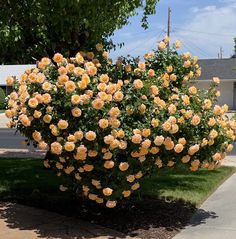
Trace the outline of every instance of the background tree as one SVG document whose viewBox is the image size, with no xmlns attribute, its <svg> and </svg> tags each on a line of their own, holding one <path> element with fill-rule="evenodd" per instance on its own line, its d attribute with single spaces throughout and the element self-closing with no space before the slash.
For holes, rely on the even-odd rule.
<svg viewBox="0 0 236 239">
<path fill-rule="evenodd" d="M 236 58 L 236 36 L 234 39 L 234 53 L 232 57 L 232 58 Z"/>
<path fill-rule="evenodd" d="M 116 30 L 129 23 L 129 17 L 137 14 L 137 10 L 142 9 L 143 15 L 141 23 L 144 28 L 147 28 L 147 15 L 155 13 L 156 3 L 160 0 L 113 0 L 111 1 L 103 0 L 24 0 L 20 1 L 16 0 L 0 0 L 0 64 L 19 63 L 32 63 L 43 56 L 47 56 L 51 57 L 55 52 L 60 52 L 67 56 L 72 55 L 80 49 L 90 50 L 96 43 L 101 42 L 105 44 L 107 49 L 114 47 L 113 43 L 109 38 Z"/>
</svg>

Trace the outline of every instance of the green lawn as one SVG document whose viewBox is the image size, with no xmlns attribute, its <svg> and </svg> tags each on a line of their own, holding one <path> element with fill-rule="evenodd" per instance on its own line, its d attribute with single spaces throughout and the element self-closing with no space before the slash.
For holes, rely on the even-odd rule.
<svg viewBox="0 0 236 239">
<path fill-rule="evenodd" d="M 69 193 L 61 193 L 58 189 L 61 179 L 57 177 L 49 170 L 43 168 L 42 164 L 42 160 L 29 158 L 23 159 L 14 159 L 0 158 L 0 200 L 26 201 L 28 202 L 36 200 L 49 201 L 53 204 L 53 200 L 70 200 L 70 196 Z M 216 171 L 211 171 L 201 170 L 195 173 L 187 171 L 183 167 L 180 167 L 167 170 L 166 169 L 160 170 L 156 176 L 145 180 L 142 184 L 142 191 L 141 196 L 154 198 L 165 197 L 171 199 L 169 200 L 182 199 L 188 201 L 198 206 L 226 179 L 235 172 L 235 168 L 231 167 L 222 167 Z"/>
</svg>

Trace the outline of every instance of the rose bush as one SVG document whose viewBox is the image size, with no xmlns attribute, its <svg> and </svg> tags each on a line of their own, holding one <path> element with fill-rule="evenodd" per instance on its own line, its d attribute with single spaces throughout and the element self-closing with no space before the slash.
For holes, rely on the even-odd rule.
<svg viewBox="0 0 236 239">
<path fill-rule="evenodd" d="M 177 51 L 181 43 L 177 41 L 173 48 L 168 47 L 169 39 L 167 38 L 158 44 L 158 49 L 145 55 L 144 60 L 119 58 L 114 64 L 100 44 L 96 46 L 98 52 L 80 52 L 74 57 L 66 59 L 59 53 L 55 54 L 52 60 L 44 57 L 34 69 L 28 70 L 17 80 L 12 77 L 7 78 L 8 85 L 13 85 L 14 90 L 9 97 L 6 116 L 13 119 L 9 122 L 9 127 L 15 127 L 31 141 L 41 149 L 50 151 L 51 155 L 44 162 L 45 167 L 54 169 L 58 176 L 64 175 L 68 183 L 59 187 L 62 192 L 71 187 L 78 194 L 111 208 L 116 206 L 117 200 L 130 197 L 131 193 L 139 188 L 141 179 L 153 173 L 157 169 L 164 167 L 172 167 L 179 163 L 187 164 L 191 170 L 195 171 L 202 167 L 210 170 L 214 169 L 225 156 L 226 152 L 232 150 L 232 143 L 235 138 L 234 131 L 236 127 L 235 121 L 227 119 L 224 115 L 227 110 L 227 105 L 221 107 L 215 104 L 218 93 L 216 87 L 219 80 L 215 77 L 210 90 L 199 90 L 188 81 L 201 74 L 201 70 L 197 63 L 197 57 L 192 58 L 188 52 L 180 56 Z"/>
</svg>

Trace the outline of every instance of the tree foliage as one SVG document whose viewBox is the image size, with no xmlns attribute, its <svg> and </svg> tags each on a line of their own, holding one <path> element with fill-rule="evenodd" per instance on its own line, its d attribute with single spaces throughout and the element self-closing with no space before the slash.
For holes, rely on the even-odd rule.
<svg viewBox="0 0 236 239">
<path fill-rule="evenodd" d="M 3 109 L 4 108 L 5 100 L 6 95 L 5 95 L 4 91 L 0 86 L 0 109 Z"/>
<path fill-rule="evenodd" d="M 43 56 L 47 56 L 52 57 L 55 52 L 62 52 L 65 56 L 74 55 L 79 49 L 86 50 L 90 50 L 96 43 L 100 42 L 104 44 L 109 48 L 114 46 L 109 38 L 115 30 L 129 23 L 129 17 L 137 14 L 141 8 L 143 12 L 143 17 L 141 23 L 144 28 L 147 28 L 147 15 L 155 13 L 155 7 L 158 0 L 112 0 L 110 1 L 104 0 L 27 0 L 17 1 L 19 0 L 0 0 L 0 63 L 32 63 Z"/>
</svg>

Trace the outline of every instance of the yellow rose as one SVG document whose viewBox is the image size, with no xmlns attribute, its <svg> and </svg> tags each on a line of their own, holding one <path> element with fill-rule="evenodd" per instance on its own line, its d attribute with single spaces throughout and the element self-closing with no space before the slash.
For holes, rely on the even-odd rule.
<svg viewBox="0 0 236 239">
<path fill-rule="evenodd" d="M 108 135 L 104 137 L 104 141 L 106 144 L 110 144 L 115 140 L 113 136 L 112 135 Z"/>
<path fill-rule="evenodd" d="M 184 145 L 186 144 L 186 139 L 184 138 L 179 138 L 178 143 Z"/>
<path fill-rule="evenodd" d="M 60 191 L 62 191 L 63 192 L 68 190 L 68 188 L 62 185 L 59 186 Z"/>
<path fill-rule="evenodd" d="M 171 130 L 171 123 L 167 121 L 163 123 L 162 126 L 162 127 L 164 131 L 168 131 Z"/>
<path fill-rule="evenodd" d="M 195 86 L 191 86 L 190 88 L 189 86 L 189 93 L 193 95 L 197 94 L 197 88 Z"/>
<path fill-rule="evenodd" d="M 48 144 L 43 141 L 40 141 L 38 145 L 39 149 L 43 150 L 47 150 L 48 148 Z"/>
<path fill-rule="evenodd" d="M 95 150 L 89 150 L 88 152 L 88 156 L 91 157 L 96 157 L 98 154 L 99 153 Z"/>
<path fill-rule="evenodd" d="M 122 192 L 123 196 L 125 197 L 129 197 L 131 195 L 131 191 L 130 190 L 126 190 Z"/>
<path fill-rule="evenodd" d="M 106 202 L 106 207 L 110 208 L 114 208 L 116 205 L 116 201 L 110 201 L 110 200 Z"/>
<path fill-rule="evenodd" d="M 210 139 L 214 139 L 218 136 L 218 132 L 216 130 L 212 129 L 209 134 L 209 137 Z"/>
<path fill-rule="evenodd" d="M 58 124 L 57 124 L 59 129 L 63 129 L 61 130 L 67 129 L 69 124 L 68 125 L 68 121 L 64 120 L 59 120 Z"/>
<path fill-rule="evenodd" d="M 165 149 L 168 150 L 172 150 L 174 147 L 175 146 L 174 143 L 171 138 L 167 137 L 164 141 Z"/>
<path fill-rule="evenodd" d="M 44 122 L 49 124 L 51 122 L 52 118 L 52 116 L 47 114 L 47 115 L 44 116 L 43 119 Z"/>
<path fill-rule="evenodd" d="M 129 167 L 129 164 L 126 162 L 121 162 L 119 165 L 119 169 L 122 171 L 126 171 Z"/>
<path fill-rule="evenodd" d="M 109 112 L 109 115 L 114 118 L 119 117 L 120 113 L 120 111 L 118 107 L 112 107 Z"/>
<path fill-rule="evenodd" d="M 78 84 L 79 88 L 83 90 L 87 88 L 88 85 L 86 81 L 81 80 L 81 81 L 78 82 Z"/>
<path fill-rule="evenodd" d="M 135 88 L 135 89 L 139 90 L 143 88 L 143 82 L 139 79 L 135 80 L 134 80 L 133 84 Z"/>
<path fill-rule="evenodd" d="M 142 147 L 147 149 L 148 148 L 151 146 L 151 140 L 147 139 L 142 142 Z"/>
<path fill-rule="evenodd" d="M 75 117 L 80 117 L 82 113 L 80 109 L 77 107 L 75 109 L 74 107 L 71 111 L 72 115 Z"/>
<path fill-rule="evenodd" d="M 134 175 L 130 175 L 126 177 L 127 181 L 131 183 L 135 181 L 135 176 Z"/>
<path fill-rule="evenodd" d="M 183 146 L 182 144 L 176 144 L 176 146 L 174 148 L 175 152 L 178 153 L 182 152 L 184 147 Z"/>
<path fill-rule="evenodd" d="M 151 124 L 154 128 L 158 127 L 159 123 L 159 120 L 154 118 L 153 118 L 151 122 Z"/>
<path fill-rule="evenodd" d="M 99 127 L 103 129 L 107 128 L 109 124 L 108 120 L 106 119 L 100 119 L 99 122 Z"/>
<path fill-rule="evenodd" d="M 213 77 L 213 82 L 218 85 L 219 83 L 220 85 L 220 79 L 217 77 Z"/>
<path fill-rule="evenodd" d="M 73 72 L 76 76 L 80 76 L 84 74 L 85 72 L 85 70 L 83 68 L 79 67 L 75 67 L 73 71 Z"/>
<path fill-rule="evenodd" d="M 159 41 L 158 48 L 161 52 L 162 51 L 167 47 L 166 43 L 164 41 L 161 41 L 160 43 Z"/>
<path fill-rule="evenodd" d="M 133 190 L 137 190 L 140 186 L 141 185 L 137 182 L 138 183 L 133 184 L 131 188 Z"/>
<path fill-rule="evenodd" d="M 121 91 L 117 91 L 114 95 L 115 96 L 113 96 L 115 101 L 118 102 L 122 101 L 124 96 L 122 92 Z"/>
<path fill-rule="evenodd" d="M 200 145 L 196 144 L 192 146 L 191 146 L 188 151 L 189 156 L 190 155 L 194 155 L 197 151 L 198 152 L 200 147 L 198 146 Z"/>
<path fill-rule="evenodd" d="M 69 79 L 69 77 L 65 74 L 58 76 L 58 82 L 60 85 L 64 85 Z"/>
<path fill-rule="evenodd" d="M 87 68 L 87 71 L 90 76 L 92 76 L 96 75 L 97 71 L 97 68 L 95 66 L 91 66 Z"/>
<path fill-rule="evenodd" d="M 106 74 L 102 74 L 99 79 L 101 83 L 108 83 L 109 81 L 109 76 Z"/>
<path fill-rule="evenodd" d="M 104 101 L 100 99 L 95 99 L 92 103 L 93 108 L 98 109 L 96 110 L 102 109 L 104 105 Z"/>
<path fill-rule="evenodd" d="M 104 188 L 103 190 L 103 194 L 106 196 L 111 196 L 113 191 L 112 189 L 107 187 L 108 188 Z"/>
<path fill-rule="evenodd" d="M 61 53 L 56 53 L 53 58 L 53 60 L 57 63 L 61 63 L 63 59 L 63 55 L 59 54 Z"/>
<path fill-rule="evenodd" d="M 79 95 L 72 95 L 71 98 L 71 103 L 74 105 L 79 104 L 81 99 Z"/>
<path fill-rule="evenodd" d="M 232 151 L 234 146 L 231 144 L 230 143 L 227 147 L 226 151 L 229 152 L 231 152 Z"/>
<path fill-rule="evenodd" d="M 58 70 L 59 75 L 66 75 L 68 73 L 66 68 L 63 66 L 61 66 Z"/>
<path fill-rule="evenodd" d="M 199 123 L 200 125 L 201 120 L 199 116 L 198 115 L 194 115 L 192 118 L 191 123 L 192 125 L 197 126 Z"/>
<path fill-rule="evenodd" d="M 60 155 L 62 151 L 62 147 L 60 143 L 56 142 L 55 142 L 51 144 L 51 152 L 54 154 Z"/>
<path fill-rule="evenodd" d="M 65 86 L 66 92 L 71 93 L 75 91 L 76 87 L 75 83 L 72 81 L 67 81 L 65 84 Z"/>
<path fill-rule="evenodd" d="M 132 137 L 131 141 L 135 144 L 140 144 L 142 140 L 142 136 L 139 134 L 134 134 Z"/>
<path fill-rule="evenodd" d="M 221 154 L 219 153 L 215 153 L 212 157 L 214 161 L 220 161 L 222 158 Z"/>
<path fill-rule="evenodd" d="M 43 103 L 47 104 L 51 102 L 52 99 L 51 98 L 50 94 L 46 93 L 42 95 L 43 99 Z"/>
<path fill-rule="evenodd" d="M 38 142 L 42 140 L 42 137 L 40 132 L 36 131 L 35 130 L 32 134 L 33 139 Z"/>
<path fill-rule="evenodd" d="M 15 80 L 12 76 L 8 76 L 6 80 L 6 85 L 8 86 L 12 86 L 14 84 Z"/>
<path fill-rule="evenodd" d="M 66 142 L 64 146 L 65 150 L 69 152 L 73 151 L 75 148 L 75 144 L 72 142 Z"/>
<path fill-rule="evenodd" d="M 183 156 L 181 160 L 183 163 L 188 163 L 190 160 L 190 156 L 188 155 L 184 156 Z"/>
<path fill-rule="evenodd" d="M 175 43 L 175 47 L 178 49 L 182 47 L 182 45 L 181 41 L 177 40 Z"/>
<path fill-rule="evenodd" d="M 96 138 L 96 133 L 92 131 L 88 131 L 85 135 L 85 138 L 89 141 L 94 141 Z"/>
<path fill-rule="evenodd" d="M 104 166 L 106 169 L 110 169 L 114 167 L 114 162 L 112 161 L 107 161 L 104 163 Z"/>
<path fill-rule="evenodd" d="M 38 100 L 35 98 L 31 98 L 30 100 L 29 98 L 28 105 L 32 108 L 36 108 L 38 105 Z"/>
<path fill-rule="evenodd" d="M 156 136 L 155 141 L 154 139 L 154 144 L 158 146 L 161 146 L 162 145 L 164 141 L 164 137 L 162 136 Z"/>
</svg>

